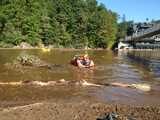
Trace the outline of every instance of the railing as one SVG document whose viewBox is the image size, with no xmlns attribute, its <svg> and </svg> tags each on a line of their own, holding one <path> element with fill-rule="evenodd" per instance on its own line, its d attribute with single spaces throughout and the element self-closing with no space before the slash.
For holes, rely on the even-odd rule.
<svg viewBox="0 0 160 120">
<path fill-rule="evenodd" d="M 140 32 L 138 32 L 132 35 L 133 36 L 129 36 L 125 37 L 125 40 L 123 41 L 131 41 L 133 39 L 137 39 L 141 37 L 145 37 L 147 35 L 151 33 L 153 33 L 159 30 L 160 32 L 160 24 L 157 24 L 152 27 L 147 29 Z"/>
<path fill-rule="evenodd" d="M 156 42 L 158 43 L 153 44 L 147 43 L 136 43 L 136 49 L 160 49 L 160 43 Z"/>
</svg>

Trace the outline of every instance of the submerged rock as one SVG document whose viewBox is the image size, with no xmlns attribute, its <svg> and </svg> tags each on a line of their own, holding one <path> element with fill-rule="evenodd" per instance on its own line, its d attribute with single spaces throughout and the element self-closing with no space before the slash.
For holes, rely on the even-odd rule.
<svg viewBox="0 0 160 120">
<path fill-rule="evenodd" d="M 37 56 L 25 54 L 20 54 L 16 59 L 14 63 L 26 66 L 39 66 L 47 64 L 43 61 L 41 60 L 39 60 L 41 59 L 37 57 Z"/>
<path fill-rule="evenodd" d="M 26 68 L 31 67 L 39 67 L 48 69 L 52 69 L 56 67 L 57 69 L 57 67 L 61 67 L 61 65 L 53 64 L 48 63 L 42 60 L 38 57 L 34 55 L 30 55 L 25 53 L 23 53 L 18 56 L 17 57 L 12 63 L 6 63 L 5 66 L 7 66 L 9 68 L 14 68 L 12 69 L 17 68 L 21 68 L 28 67 Z"/>
</svg>

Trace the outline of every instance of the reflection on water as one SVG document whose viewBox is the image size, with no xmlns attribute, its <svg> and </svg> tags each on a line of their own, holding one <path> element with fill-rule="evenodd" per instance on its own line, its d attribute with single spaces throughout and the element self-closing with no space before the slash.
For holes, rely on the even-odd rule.
<svg viewBox="0 0 160 120">
<path fill-rule="evenodd" d="M 149 71 L 153 74 L 154 74 L 154 77 L 158 79 L 160 78 L 160 51 L 130 51 L 132 52 L 128 52 L 127 55 L 130 60 L 131 61 L 136 62 L 138 64 L 143 66 Z"/>
<path fill-rule="evenodd" d="M 0 82 L 11 82 L 28 80 L 39 81 L 57 81 L 61 79 L 70 80 L 86 80 L 91 83 L 97 83 L 104 84 L 114 82 L 119 82 L 131 84 L 136 83 L 146 83 L 152 85 L 152 90 L 149 92 L 145 92 L 135 89 L 126 88 L 109 86 L 101 88 L 93 87 L 71 86 L 50 86 L 46 87 L 30 86 L 18 86 L 0 85 L 0 99 L 1 103 L 0 106 L 6 105 L 10 105 L 27 103 L 31 103 L 35 101 L 45 101 L 43 100 L 51 101 L 56 99 L 71 100 L 89 99 L 102 101 L 107 102 L 115 102 L 132 104 L 143 104 L 160 105 L 159 98 L 160 100 L 160 76 L 159 51 L 153 52 L 148 54 L 146 53 L 136 51 L 128 54 L 120 53 L 114 53 L 110 51 L 88 51 L 88 53 L 94 61 L 96 65 L 95 69 L 90 70 L 85 68 L 81 69 L 70 65 L 69 63 L 72 57 L 76 54 L 81 54 L 86 51 L 75 51 L 55 50 L 51 50 L 51 52 L 45 52 L 45 53 L 40 50 L 0 50 Z M 22 52 L 32 55 L 38 56 L 42 60 L 48 63 L 52 64 L 56 64 L 61 65 L 52 69 L 38 68 L 34 67 L 12 68 L 6 66 L 6 63 L 11 63 L 15 60 L 18 55 L 22 54 Z"/>
</svg>

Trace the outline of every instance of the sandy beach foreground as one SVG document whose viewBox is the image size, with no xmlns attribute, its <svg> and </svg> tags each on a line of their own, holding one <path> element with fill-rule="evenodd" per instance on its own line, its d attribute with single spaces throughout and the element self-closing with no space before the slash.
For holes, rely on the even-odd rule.
<svg viewBox="0 0 160 120">
<path fill-rule="evenodd" d="M 114 112 L 118 115 L 117 119 L 120 120 L 159 120 L 160 118 L 160 108 L 159 106 L 155 107 L 134 106 L 122 105 L 109 104 L 97 102 L 81 101 L 82 102 L 65 103 L 61 101 L 62 102 L 44 102 L 29 104 L 30 105 L 19 106 L 7 108 L 1 108 L 0 111 L 0 120 L 96 120 L 104 118 L 107 114 Z"/>
</svg>

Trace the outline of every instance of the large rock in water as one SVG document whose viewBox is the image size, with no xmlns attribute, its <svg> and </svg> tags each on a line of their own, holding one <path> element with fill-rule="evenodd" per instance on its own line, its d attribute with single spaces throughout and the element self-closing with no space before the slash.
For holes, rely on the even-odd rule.
<svg viewBox="0 0 160 120">
<path fill-rule="evenodd" d="M 19 43 L 21 44 L 15 48 L 21 48 L 25 49 L 29 48 L 33 48 L 31 45 L 25 42 L 21 42 L 23 43 Z"/>
<path fill-rule="evenodd" d="M 20 64 L 26 66 L 36 66 L 37 67 L 46 65 L 46 63 L 38 58 L 37 56 L 25 54 L 20 54 L 17 58 L 15 62 L 16 64 Z"/>
<path fill-rule="evenodd" d="M 21 69 L 31 67 L 29 68 L 38 67 L 49 69 L 53 69 L 58 67 L 62 67 L 61 65 L 53 64 L 48 63 L 42 60 L 38 57 L 33 55 L 30 55 L 26 53 L 22 53 L 11 63 L 6 63 L 5 66 L 10 69 L 19 68 Z"/>
</svg>

